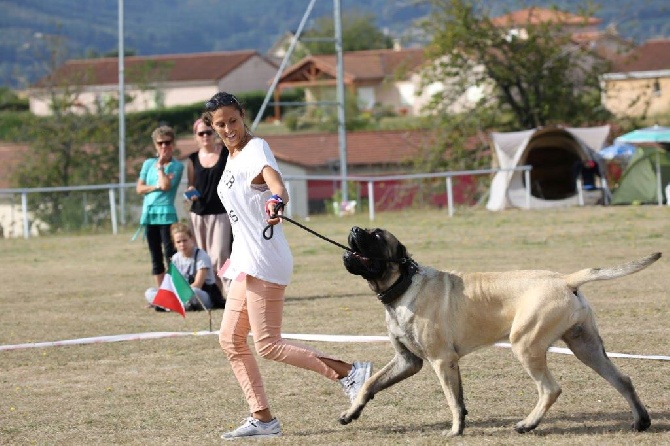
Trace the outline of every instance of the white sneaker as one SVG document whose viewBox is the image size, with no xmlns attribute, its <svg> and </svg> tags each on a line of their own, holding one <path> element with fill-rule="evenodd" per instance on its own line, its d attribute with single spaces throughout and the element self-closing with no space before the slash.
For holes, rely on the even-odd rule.
<svg viewBox="0 0 670 446">
<path fill-rule="evenodd" d="M 347 376 L 340 379 L 340 383 L 342 386 L 345 393 L 353 404 L 354 401 L 358 393 L 366 380 L 370 377 L 372 369 L 372 362 L 354 362 L 351 370 Z"/>
<path fill-rule="evenodd" d="M 263 422 L 250 416 L 243 421 L 241 426 L 234 430 L 221 435 L 221 438 L 225 440 L 232 440 L 249 437 L 258 438 L 279 437 L 282 435 L 279 421 L 275 418 L 268 422 Z"/>
</svg>

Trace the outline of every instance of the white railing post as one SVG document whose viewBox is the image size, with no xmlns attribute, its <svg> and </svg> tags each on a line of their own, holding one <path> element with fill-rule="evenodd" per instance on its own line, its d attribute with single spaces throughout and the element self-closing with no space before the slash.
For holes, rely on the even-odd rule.
<svg viewBox="0 0 670 446">
<path fill-rule="evenodd" d="M 88 222 L 87 203 L 87 196 L 86 192 L 83 192 L 83 226 L 88 226 Z"/>
<path fill-rule="evenodd" d="M 448 216 L 453 218 L 454 212 L 453 189 L 452 179 L 451 175 L 446 178 L 447 205 L 448 207 Z"/>
<path fill-rule="evenodd" d="M 30 237 L 30 231 L 28 217 L 27 192 L 22 192 L 21 195 L 22 208 L 23 218 L 23 232 L 26 239 Z"/>
<path fill-rule="evenodd" d="M 576 182 L 576 186 L 578 194 L 578 205 L 580 206 L 584 206 L 583 185 L 582 180 L 581 178 L 577 178 Z"/>
<path fill-rule="evenodd" d="M 109 192 L 110 213 L 111 217 L 112 229 L 114 235 L 117 235 L 118 231 L 117 222 L 116 208 L 115 195 L 114 189 L 110 187 Z"/>
<path fill-rule="evenodd" d="M 375 217 L 374 192 L 374 185 L 373 181 L 368 181 L 368 191 L 369 213 L 369 219 L 370 221 L 374 221 Z"/>
<path fill-rule="evenodd" d="M 658 206 L 662 206 L 663 202 L 663 190 L 661 174 L 660 159 L 660 154 L 658 150 L 656 153 L 656 167 L 655 165 L 656 170 L 657 186 Z"/>
<path fill-rule="evenodd" d="M 526 202 L 526 209 L 530 209 L 531 197 L 531 193 L 530 174 L 530 170 L 526 169 L 525 171 L 524 169 L 524 179 L 526 186 L 525 194 Z"/>
</svg>

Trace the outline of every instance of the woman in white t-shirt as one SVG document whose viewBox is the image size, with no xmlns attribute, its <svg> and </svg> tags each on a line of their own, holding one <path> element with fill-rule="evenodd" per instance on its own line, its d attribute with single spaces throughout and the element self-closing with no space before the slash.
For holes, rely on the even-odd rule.
<svg viewBox="0 0 670 446">
<path fill-rule="evenodd" d="M 371 372 L 371 362 L 347 363 L 300 344 L 287 342 L 280 337 L 285 287 L 289 284 L 293 262 L 291 252 L 280 223 L 283 206 L 289 198 L 276 161 L 266 141 L 251 134 L 244 122 L 244 110 L 237 98 L 230 93 L 220 92 L 205 104 L 204 122 L 218 133 L 229 152 L 227 164 L 220 181 L 217 192 L 229 216 L 233 232 L 233 244 L 229 261 L 219 273 L 231 281 L 220 331 L 220 343 L 230 362 L 234 373 L 244 393 L 251 414 L 238 429 L 223 434 L 221 438 L 230 439 L 242 437 L 270 437 L 282 435 L 279 421 L 272 416 L 257 362 L 247 343 L 248 333 L 252 332 L 256 353 L 265 359 L 278 361 L 316 372 L 334 381 L 339 381 L 352 402 Z M 262 234 L 268 224 L 273 225 L 273 236 L 267 241 Z"/>
</svg>

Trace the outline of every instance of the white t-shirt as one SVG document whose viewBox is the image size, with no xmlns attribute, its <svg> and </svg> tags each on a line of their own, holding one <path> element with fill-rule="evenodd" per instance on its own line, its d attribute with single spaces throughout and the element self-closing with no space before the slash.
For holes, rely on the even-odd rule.
<svg viewBox="0 0 670 446">
<path fill-rule="evenodd" d="M 263 239 L 263 231 L 267 225 L 265 209 L 265 204 L 272 194 L 266 185 L 251 185 L 252 180 L 259 175 L 264 167 L 268 166 L 280 173 L 276 160 L 265 140 L 254 136 L 234 158 L 229 157 L 217 189 L 217 194 L 228 212 L 233 234 L 233 243 L 228 268 L 223 277 L 234 280 L 242 273 L 279 285 L 289 285 L 292 270 L 293 260 L 290 248 L 283 232 L 282 223 L 275 225 L 273 237 L 269 240 Z"/>
</svg>

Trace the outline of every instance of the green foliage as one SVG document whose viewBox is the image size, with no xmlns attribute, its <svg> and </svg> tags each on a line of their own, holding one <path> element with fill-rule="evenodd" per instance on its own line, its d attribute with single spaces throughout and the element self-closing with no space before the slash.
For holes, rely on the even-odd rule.
<svg viewBox="0 0 670 446">
<path fill-rule="evenodd" d="M 27 128 L 35 124 L 36 118 L 32 113 L 24 111 L 17 112 L 15 111 L 2 111 L 0 114 L 0 140 L 5 141 L 25 141 L 29 139 L 29 135 L 23 133 L 23 129 Z"/>
<path fill-rule="evenodd" d="M 432 118 L 437 138 L 432 150 L 417 162 L 425 168 L 469 169 L 487 167 L 489 158 L 486 134 L 492 128 L 500 131 L 527 129 L 555 124 L 586 125 L 603 122 L 611 116 L 601 105 L 599 75 L 605 72 L 607 65 L 585 48 L 573 44 L 562 23 L 543 23 L 526 27 L 527 36 L 512 35 L 492 23 L 491 17 L 481 1 L 449 0 L 431 0 L 432 14 L 423 24 L 426 33 L 433 37 L 426 51 L 431 62 L 423 74 L 423 87 L 442 81 L 446 88 L 432 96 L 425 112 Z M 476 101 L 469 99 L 474 91 L 480 93 L 480 99 Z"/>
<path fill-rule="evenodd" d="M 292 131 L 310 131 L 333 132 L 338 130 L 339 123 L 338 110 L 336 106 L 311 106 L 292 109 L 282 115 L 283 124 Z M 391 114 L 385 109 L 380 107 L 377 115 L 374 111 L 362 111 L 359 106 L 357 97 L 348 91 L 345 95 L 345 125 L 347 131 L 351 131 L 378 128 L 378 123 L 381 118 Z M 334 101 L 334 90 L 329 90 L 324 93 L 328 97 L 320 97 L 319 100 L 326 101 Z"/>
<path fill-rule="evenodd" d="M 6 87 L 0 87 L 0 112 L 5 111 L 25 111 L 29 110 L 29 100 L 26 98 L 20 98 L 15 92 L 10 89 Z"/>
<path fill-rule="evenodd" d="M 393 42 L 391 38 L 375 26 L 375 15 L 354 10 L 343 14 L 341 21 L 342 25 L 342 51 L 355 51 L 392 48 Z M 308 41 L 308 39 L 325 38 L 333 39 L 335 35 L 335 29 L 334 20 L 332 15 L 316 19 L 313 26 L 304 33 L 304 45 L 310 54 L 335 54 L 336 50 L 334 42 L 330 41 Z"/>
<path fill-rule="evenodd" d="M 565 24 L 557 22 L 535 24 L 526 26 L 527 36 L 512 35 L 506 30 L 494 25 L 481 3 L 461 0 L 433 0 L 434 11 L 430 19 L 424 23 L 424 28 L 433 37 L 427 51 L 434 63 L 425 74 L 424 85 L 449 78 L 448 88 L 435 97 L 430 107 L 433 112 L 444 113 L 455 103 L 463 103 L 463 98 L 476 87 L 482 90 L 484 95 L 473 111 L 486 108 L 507 111 L 515 117 L 515 127 L 524 129 L 566 122 L 573 124 L 576 116 L 580 116 L 581 123 L 600 122 L 608 116 L 601 106 L 599 75 L 605 72 L 609 66 L 586 48 L 574 44 Z M 593 14 L 585 13 L 585 17 Z"/>
<path fill-rule="evenodd" d="M 63 113 L 58 116 L 42 117 L 23 122 L 17 131 L 29 141 L 31 156 L 27 156 L 11 175 L 11 180 L 15 187 L 49 187 L 117 183 L 119 179 L 118 117 L 110 115 Z M 35 219 L 45 223 L 50 230 L 77 230 L 88 221 L 83 217 L 85 211 L 92 221 L 109 219 L 109 201 L 105 193 L 88 192 L 84 206 L 82 192 L 29 194 L 28 206 Z M 147 121 L 139 119 L 127 123 L 126 153 L 128 178 L 136 176 L 141 162 L 146 156 L 151 127 Z"/>
<path fill-rule="evenodd" d="M 152 128 L 164 124 L 173 127 L 177 133 L 190 133 L 192 128 L 193 122 L 201 115 L 204 110 L 204 102 L 199 102 L 194 104 L 164 108 L 159 108 L 126 114 L 127 121 L 131 123 L 147 125 Z M 245 109 L 247 114 L 247 119 L 252 122 L 259 112 L 265 97 L 266 93 L 262 91 L 247 92 L 236 95 Z M 283 92 L 280 100 L 287 102 L 295 102 L 304 101 L 304 92 L 300 90 Z M 263 114 L 263 119 L 274 117 L 274 108 L 271 104 L 271 99 Z M 282 106 L 281 110 L 288 110 L 287 107 Z"/>
</svg>

